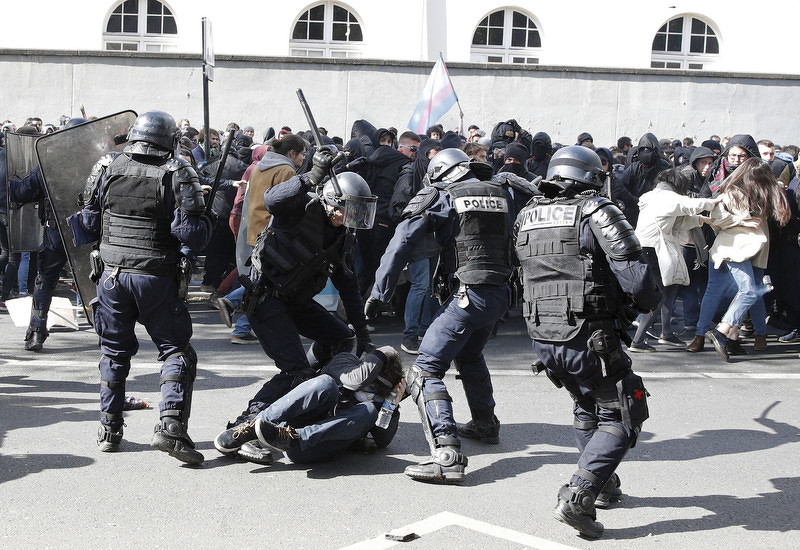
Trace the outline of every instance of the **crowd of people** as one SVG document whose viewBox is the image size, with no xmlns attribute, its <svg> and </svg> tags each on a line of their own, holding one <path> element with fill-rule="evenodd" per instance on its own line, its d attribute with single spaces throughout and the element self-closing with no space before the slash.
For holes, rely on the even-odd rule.
<svg viewBox="0 0 800 550">
<path fill-rule="evenodd" d="M 298 463 L 329 459 L 356 445 L 388 446 L 397 428 L 398 402 L 408 396 L 418 409 L 431 457 L 405 471 L 413 480 L 442 483 L 463 483 L 468 462 L 459 439 L 464 437 L 493 445 L 501 439 L 490 375 L 482 350 L 512 308 L 521 308 L 537 357 L 537 368 L 573 396 L 579 469 L 559 492 L 555 517 L 591 538 L 603 535 L 594 508 L 610 506 L 622 496 L 616 467 L 633 445 L 648 415 L 645 389 L 626 352 L 655 352 L 658 344 L 701 353 L 707 343 L 725 360 L 748 353 L 742 339 L 754 335 L 753 353 L 767 351 L 767 325 L 777 329 L 783 342 L 795 339 L 800 322 L 800 295 L 795 277 L 800 259 L 797 189 L 798 148 L 743 134 L 703 141 L 659 139 L 651 133 L 601 148 L 586 131 L 570 145 L 556 144 L 546 132 L 529 133 L 513 119 L 495 123 L 490 133 L 471 125 L 464 135 L 434 125 L 423 135 L 356 120 L 347 140 L 319 132 L 268 129 L 256 142 L 254 127 L 230 123 L 224 131 L 197 129 L 158 110 L 139 115 L 129 132 L 124 150 L 98 159 L 82 195 L 81 212 L 53 212 L 40 171 L 10 178 L 4 189 L 11 203 L 41 202 L 42 224 L 52 230 L 52 215 L 74 216 L 73 230 L 95 246 L 101 259 L 92 321 L 100 339 L 101 419 L 97 442 L 103 452 L 117 451 L 122 443 L 126 377 L 139 346 L 133 331 L 136 321 L 146 325 L 162 360 L 160 417 L 150 444 L 188 464 L 204 462 L 187 432 L 198 359 L 190 343 L 191 319 L 180 290 L 193 274 L 231 332 L 231 344 L 259 344 L 279 369 L 215 439 L 217 451 L 265 465 L 279 451 Z M 38 253 L 9 251 L 6 196 L 0 197 L 2 301 L 29 293 L 31 274 L 39 270 L 25 349 L 40 352 L 47 336 L 46 318 L 53 289 L 67 258 L 58 231 L 49 232 Z M 406 373 L 393 347 L 374 348 L 369 334 L 385 313 L 401 316 L 405 325 L 397 346 L 415 360 Z M 469 405 L 470 422 L 457 424 L 443 375 L 454 365 Z M 337 289 L 343 308 L 333 313 L 313 299 L 329 282 Z M 4 131 L 44 135 L 41 119 L 31 118 L 18 129 L 6 121 Z M 392 421 L 376 430 L 382 405 L 388 406 Z M 52 127 L 57 132 L 92 120 L 74 119 Z"/>
</svg>

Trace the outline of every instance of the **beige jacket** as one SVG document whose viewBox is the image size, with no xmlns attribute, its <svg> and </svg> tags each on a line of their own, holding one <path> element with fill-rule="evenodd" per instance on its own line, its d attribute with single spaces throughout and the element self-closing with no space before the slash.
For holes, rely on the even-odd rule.
<svg viewBox="0 0 800 550">
<path fill-rule="evenodd" d="M 743 221 L 751 218 L 750 212 L 735 209 L 731 204 L 729 195 L 723 193 L 721 202 L 717 204 L 711 212 L 711 216 L 714 220 L 713 226 L 717 233 L 716 238 L 710 250 L 710 257 L 714 263 L 714 267 L 718 269 L 723 261 L 741 262 L 750 259 L 753 267 L 766 268 L 769 254 L 769 230 L 767 220 L 762 218 L 758 228 L 747 227 L 740 225 Z"/>
</svg>

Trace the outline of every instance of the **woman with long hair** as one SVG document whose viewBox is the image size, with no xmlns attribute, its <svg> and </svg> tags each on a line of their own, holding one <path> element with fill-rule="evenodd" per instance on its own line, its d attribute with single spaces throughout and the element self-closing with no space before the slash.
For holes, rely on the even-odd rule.
<svg viewBox="0 0 800 550">
<path fill-rule="evenodd" d="M 789 222 L 791 212 L 782 187 L 776 179 L 767 163 L 758 158 L 748 158 L 719 186 L 720 201 L 711 212 L 713 225 L 719 231 L 709 253 L 714 265 L 709 271 L 708 287 L 701 308 L 700 329 L 704 319 L 707 328 L 721 297 L 719 290 L 725 286 L 725 278 L 729 273 L 736 286 L 737 291 L 720 323 L 706 333 L 706 339 L 727 362 L 731 354 L 744 354 L 738 341 L 738 332 L 746 312 L 750 311 L 755 331 L 755 351 L 766 351 L 766 312 L 762 297 L 766 290 L 763 279 L 769 253 L 769 234 L 768 221 L 772 220 L 782 226 Z"/>
</svg>

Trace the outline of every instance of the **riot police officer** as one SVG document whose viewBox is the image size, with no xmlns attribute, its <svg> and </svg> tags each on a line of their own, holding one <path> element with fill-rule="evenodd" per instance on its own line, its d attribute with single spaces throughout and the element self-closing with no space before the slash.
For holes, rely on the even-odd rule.
<svg viewBox="0 0 800 550">
<path fill-rule="evenodd" d="M 38 213 L 44 229 L 42 243 L 38 251 L 36 262 L 37 273 L 32 300 L 31 314 L 24 345 L 26 350 L 37 352 L 42 350 L 44 342 L 48 336 L 47 319 L 54 290 L 59 278 L 60 273 L 67 261 L 67 257 L 58 227 L 54 211 L 42 181 L 41 171 L 37 168 L 31 172 L 30 177 L 22 181 L 13 196 L 15 201 L 21 203 L 39 201 Z M 81 118 L 73 118 L 68 121 L 63 129 L 71 128 L 87 121 Z"/>
<path fill-rule="evenodd" d="M 134 330 L 137 321 L 143 324 L 159 351 L 158 359 L 162 361 L 160 419 L 154 430 L 151 446 L 189 464 L 200 464 L 204 459 L 187 433 L 193 386 L 197 370 L 197 355 L 190 343 L 192 324 L 184 296 L 178 291 L 190 271 L 181 260 L 181 242 L 195 249 L 204 249 L 210 237 L 212 224 L 205 212 L 203 193 L 196 173 L 186 161 L 174 157 L 180 133 L 172 116 L 162 111 L 150 111 L 138 116 L 131 128 L 123 154 L 107 154 L 95 164 L 87 181 L 80 219 L 82 228 L 99 238 L 99 255 L 104 267 L 98 275 L 96 302 L 94 306 L 94 326 L 100 338 L 101 420 L 97 442 L 100 450 L 106 452 L 118 450 L 123 434 L 123 407 L 131 357 L 139 350 Z"/>
<path fill-rule="evenodd" d="M 641 378 L 632 372 L 630 358 L 621 350 L 620 337 L 629 340 L 624 330 L 630 316 L 625 308 L 631 306 L 641 311 L 652 311 L 659 303 L 660 293 L 645 262 L 640 258 L 641 247 L 624 215 L 611 201 L 597 194 L 606 178 L 598 155 L 586 147 L 570 146 L 556 151 L 550 162 L 546 180 L 539 185 L 545 196 L 533 198 L 520 213 L 515 224 L 516 251 L 520 262 L 524 293 L 523 313 L 541 367 L 556 386 L 565 388 L 573 398 L 575 439 L 580 455 L 578 466 L 569 483 L 559 490 L 554 516 L 589 537 L 601 537 L 604 528 L 596 519 L 595 506 L 606 507 L 621 496 L 619 478 L 614 472 L 627 451 L 634 445 L 642 424 L 648 416 L 646 393 Z"/>
<path fill-rule="evenodd" d="M 376 201 L 364 179 L 353 172 L 339 173 L 335 181 L 327 180 L 319 194 L 318 186 L 328 174 L 333 158 L 330 149 L 324 148 L 315 152 L 312 169 L 267 190 L 262 198 L 272 217 L 271 224 L 261 232 L 251 255 L 252 267 L 243 302 L 243 309 L 262 347 L 281 372 L 266 382 L 250 401 L 247 409 L 216 438 L 215 445 L 223 454 L 237 451 L 242 458 L 259 462 L 265 456 L 254 448 L 239 449 L 223 443 L 237 426 L 252 419 L 295 386 L 314 375 L 335 353 L 352 351 L 355 344 L 357 355 L 372 348 L 356 277 L 352 270 L 356 229 L 370 229 L 374 221 Z M 326 285 L 328 277 L 339 292 L 348 318 L 354 330 L 313 299 Z M 305 352 L 300 335 L 313 340 L 311 348 Z"/>
<path fill-rule="evenodd" d="M 442 309 L 425 334 L 420 346 L 416 362 L 409 370 L 407 377 L 408 389 L 419 410 L 424 432 L 430 447 L 431 457 L 420 464 L 407 467 L 404 473 L 415 480 L 448 483 L 463 482 L 468 458 L 461 452 L 459 435 L 492 443 L 499 442 L 499 422 L 494 413 L 495 404 L 490 376 L 482 351 L 496 323 L 507 311 L 510 301 L 509 278 L 512 272 L 512 247 L 508 195 L 500 183 L 480 180 L 478 175 L 491 178 L 490 166 L 472 162 L 462 150 L 446 149 L 433 156 L 427 173 L 432 185 L 421 190 L 408 204 L 376 274 L 376 282 L 365 307 L 367 318 L 374 316 L 381 306 L 392 297 L 401 269 L 427 246 L 425 240 L 432 238 L 442 247 L 434 282 L 439 290 Z M 469 423 L 457 426 L 454 420 L 451 398 L 442 379 L 453 361 L 460 375 L 472 417 Z"/>
</svg>

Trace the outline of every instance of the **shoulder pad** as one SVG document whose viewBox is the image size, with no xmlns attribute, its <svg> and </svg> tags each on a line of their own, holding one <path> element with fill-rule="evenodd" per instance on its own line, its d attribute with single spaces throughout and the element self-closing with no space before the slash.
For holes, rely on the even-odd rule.
<svg viewBox="0 0 800 550">
<path fill-rule="evenodd" d="M 105 170 L 121 153 L 109 153 L 102 156 L 94 165 L 87 179 L 83 192 L 79 198 L 81 205 L 89 205 L 93 202 L 99 183 L 101 179 L 101 175 Z"/>
<path fill-rule="evenodd" d="M 413 217 L 422 213 L 435 203 L 439 196 L 438 188 L 434 186 L 424 187 L 412 198 L 404 209 L 401 216 L 402 220 Z"/>
<path fill-rule="evenodd" d="M 492 176 L 492 181 L 498 183 L 507 185 L 513 189 L 522 193 L 529 198 L 537 195 L 541 195 L 541 192 L 537 189 L 533 183 L 515 174 L 506 172 L 502 172 Z M 542 181 L 540 177 L 538 181 Z"/>
<path fill-rule="evenodd" d="M 181 158 L 170 158 L 164 165 L 165 169 L 171 172 L 173 172 L 187 167 L 191 168 L 191 164 L 187 161 Z"/>
<path fill-rule="evenodd" d="M 601 208 L 607 205 L 615 206 L 613 202 L 609 199 L 605 197 L 599 196 L 591 197 L 584 202 L 582 206 L 582 217 L 590 216 L 596 211 Z"/>
<path fill-rule="evenodd" d="M 620 209 L 608 199 L 603 197 L 591 197 L 584 203 L 582 212 L 585 218 L 588 214 L 590 228 L 602 249 L 611 259 L 619 261 L 633 259 L 641 255 L 641 244 L 635 235 L 634 230 Z"/>
</svg>

